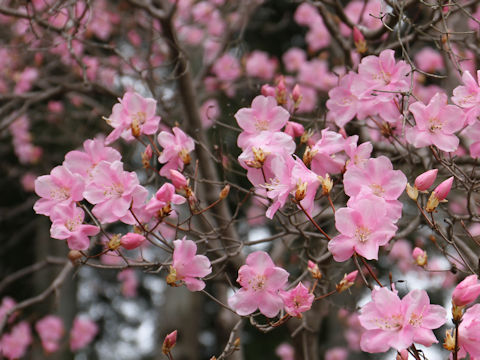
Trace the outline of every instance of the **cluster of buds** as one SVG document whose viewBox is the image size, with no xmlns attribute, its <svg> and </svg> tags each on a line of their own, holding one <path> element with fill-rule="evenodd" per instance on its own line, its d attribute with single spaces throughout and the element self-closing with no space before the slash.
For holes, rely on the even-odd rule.
<svg viewBox="0 0 480 360">
<path fill-rule="evenodd" d="M 358 273 L 358 269 L 348 274 L 345 274 L 342 280 L 336 285 L 336 289 L 338 293 L 340 293 L 348 289 L 352 286 L 353 286 Z"/>
</svg>

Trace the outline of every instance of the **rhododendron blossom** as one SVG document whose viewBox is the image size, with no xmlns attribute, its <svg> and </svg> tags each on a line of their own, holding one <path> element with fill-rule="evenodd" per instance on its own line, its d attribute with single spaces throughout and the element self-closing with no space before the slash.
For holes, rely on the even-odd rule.
<svg viewBox="0 0 480 360">
<path fill-rule="evenodd" d="M 303 312 L 308 311 L 311 307 L 312 303 L 314 299 L 314 294 L 310 293 L 308 288 L 306 287 L 300 282 L 296 287 L 288 291 L 280 292 L 280 295 L 283 299 L 285 306 L 285 311 L 291 316 L 300 317 Z"/>
<path fill-rule="evenodd" d="M 163 131 L 158 136 L 158 142 L 163 149 L 158 159 L 159 163 L 165 164 L 160 171 L 160 175 L 168 177 L 171 169 L 174 170 L 183 170 L 184 166 L 189 164 L 191 160 L 189 153 L 194 150 L 195 146 L 193 139 L 186 134 L 178 127 L 174 127 L 172 130 L 173 134 Z"/>
<path fill-rule="evenodd" d="M 458 343 L 459 349 L 458 354 L 459 358 L 464 358 L 468 353 L 471 359 L 475 359 L 480 358 L 480 320 L 479 322 L 480 314 L 480 304 L 475 304 L 464 313 L 458 331 Z"/>
<path fill-rule="evenodd" d="M 119 103 L 114 105 L 112 112 L 107 121 L 114 129 L 110 135 L 106 139 L 107 144 L 111 143 L 121 137 L 128 141 L 131 141 L 142 134 L 150 135 L 156 133 L 160 121 L 160 117 L 155 115 L 156 109 L 156 101 L 151 98 L 145 98 L 134 92 L 127 92 L 122 99 L 118 99 Z"/>
<path fill-rule="evenodd" d="M 55 208 L 51 215 L 52 224 L 51 226 L 50 233 L 52 238 L 63 240 L 67 240 L 68 247 L 73 250 L 87 250 L 90 244 L 89 236 L 92 236 L 98 234 L 100 230 L 97 226 L 83 224 L 84 218 L 84 211 L 73 204 L 68 205 L 62 205 Z"/>
<path fill-rule="evenodd" d="M 465 71 L 462 76 L 463 86 L 457 86 L 453 91 L 452 101 L 457 105 L 464 109 L 465 109 L 466 120 L 470 125 L 474 123 L 477 118 L 480 114 L 480 86 L 474 78 L 469 71 Z M 477 71 L 477 79 L 480 79 L 479 77 L 480 71 Z"/>
<path fill-rule="evenodd" d="M 191 240 L 187 240 L 185 237 L 181 240 L 175 240 L 174 243 L 173 262 L 170 269 L 170 273 L 166 281 L 171 285 L 175 285 L 176 281 L 180 281 L 184 283 L 190 291 L 200 291 L 205 287 L 205 283 L 200 279 L 211 273 L 212 271 L 209 259 L 203 255 L 196 255 L 197 251 L 197 245 Z"/>
<path fill-rule="evenodd" d="M 71 173 L 68 169 L 63 166 L 57 166 L 51 171 L 50 175 L 39 176 L 35 181 L 35 193 L 41 197 L 34 205 L 34 210 L 39 214 L 50 216 L 55 207 L 61 204 L 68 205 L 75 201 L 83 200 L 84 182 L 80 175 Z"/>
<path fill-rule="evenodd" d="M 0 354 L 10 360 L 15 360 L 20 358 L 24 356 L 28 348 L 32 341 L 32 337 L 31 333 L 30 326 L 27 321 L 23 321 L 18 324 L 14 326 L 11 332 L 3 335 L 0 339 Z"/>
<path fill-rule="evenodd" d="M 39 335 L 42 342 L 42 346 L 47 353 L 51 353 L 55 352 L 59 349 L 60 345 L 60 341 L 64 333 L 64 328 L 62 319 L 60 317 L 53 315 L 48 315 L 41 319 L 35 324 L 35 328 Z"/>
<path fill-rule="evenodd" d="M 97 216 L 102 223 L 113 222 L 118 220 L 128 215 L 132 202 L 139 203 L 143 203 L 147 195 L 147 191 L 139 183 L 136 173 L 132 172 L 127 172 L 123 170 L 123 165 L 120 161 L 116 161 L 109 163 L 105 161 L 101 161 L 92 173 L 92 180 L 86 187 L 84 194 L 86 200 L 95 205 L 92 211 L 95 216 Z"/>
<path fill-rule="evenodd" d="M 449 152 L 455 151 L 458 147 L 459 141 L 458 137 L 453 134 L 463 128 L 464 124 L 464 115 L 462 110 L 456 106 L 447 104 L 447 96 L 442 93 L 437 93 L 431 100 L 428 105 L 418 102 L 413 103 L 409 108 L 410 112 L 414 115 L 416 126 L 412 128 L 407 128 L 405 136 L 407 141 L 418 148 L 430 145 L 435 145 L 441 150 Z"/>
<path fill-rule="evenodd" d="M 282 298 L 279 293 L 286 285 L 289 275 L 287 271 L 275 265 L 268 254 L 262 251 L 257 251 L 247 255 L 246 264 L 239 269 L 237 282 L 243 287 L 227 300 L 229 304 L 239 315 L 244 316 L 252 314 L 255 310 L 259 309 L 262 314 L 270 318 L 275 317 L 284 305 Z"/>
<path fill-rule="evenodd" d="M 332 253 L 335 260 L 340 262 L 348 260 L 355 253 L 359 254 L 367 259 L 378 259 L 378 254 L 379 246 L 385 246 L 396 232 L 397 228 L 387 216 L 387 204 L 374 196 L 368 196 L 352 202 L 347 208 L 338 209 L 335 214 L 335 225 L 340 234 L 334 237 L 328 244 L 328 249 Z"/>
<path fill-rule="evenodd" d="M 97 324 L 88 318 L 82 317 L 77 316 L 74 320 L 72 329 L 70 335 L 70 348 L 73 352 L 81 349 L 87 346 L 95 337 L 99 330 Z"/>
<path fill-rule="evenodd" d="M 480 281 L 476 275 L 470 275 L 461 282 L 456 286 L 452 295 L 452 302 L 457 306 L 464 306 L 469 304 L 475 300 L 480 294 Z"/>
<path fill-rule="evenodd" d="M 428 346 L 438 342 L 432 330 L 442 326 L 446 320 L 446 310 L 438 305 L 431 305 L 427 293 L 423 290 L 414 290 L 410 292 L 402 299 L 398 297 L 397 292 L 384 288 L 375 288 L 372 292 L 372 300 L 362 308 L 359 319 L 362 326 L 366 329 L 361 338 L 361 350 L 372 353 L 384 352 L 392 348 L 401 351 L 416 343 Z"/>
</svg>

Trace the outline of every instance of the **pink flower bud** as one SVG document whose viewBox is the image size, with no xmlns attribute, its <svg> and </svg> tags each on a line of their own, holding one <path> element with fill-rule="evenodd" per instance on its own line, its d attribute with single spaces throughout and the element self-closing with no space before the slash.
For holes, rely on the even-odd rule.
<svg viewBox="0 0 480 360">
<path fill-rule="evenodd" d="M 419 175 L 415 180 L 415 187 L 420 191 L 425 191 L 431 186 L 432 186 L 436 178 L 438 171 L 438 169 L 433 169 Z"/>
<path fill-rule="evenodd" d="M 151 159 L 153 155 L 153 153 L 152 149 L 150 145 L 148 145 L 145 150 L 144 152 L 144 156 L 149 159 Z"/>
<path fill-rule="evenodd" d="M 261 89 L 261 94 L 266 97 L 269 96 L 275 97 L 275 92 L 276 94 L 275 88 L 267 84 L 264 84 Z"/>
<path fill-rule="evenodd" d="M 353 30 L 353 37 L 355 45 L 357 49 L 358 53 L 362 54 L 366 52 L 367 50 L 367 46 L 366 41 L 361 31 L 356 27 L 354 27 Z"/>
<path fill-rule="evenodd" d="M 352 286 L 353 286 L 358 273 L 358 269 L 348 274 L 345 274 L 343 279 L 336 286 L 336 291 L 340 293 L 346 290 Z"/>
<path fill-rule="evenodd" d="M 297 83 L 293 88 L 291 96 L 294 103 L 294 106 L 296 110 L 299 106 L 303 98 L 300 87 Z"/>
<path fill-rule="evenodd" d="M 170 179 L 177 190 L 178 189 L 182 189 L 188 186 L 188 184 L 187 180 L 183 174 L 176 170 L 170 170 Z"/>
<path fill-rule="evenodd" d="M 300 124 L 295 122 L 288 121 L 286 124 L 284 132 L 294 138 L 296 137 L 300 137 L 304 132 L 305 131 L 303 125 Z"/>
<path fill-rule="evenodd" d="M 477 277 L 477 275 L 470 275 L 457 285 L 452 295 L 452 302 L 457 306 L 464 306 L 473 302 L 480 294 L 480 282 Z"/>
<path fill-rule="evenodd" d="M 177 330 L 175 330 L 167 335 L 164 340 L 162 348 L 162 352 L 165 354 L 166 354 L 170 353 L 172 348 L 176 345 L 177 337 Z"/>
<path fill-rule="evenodd" d="M 427 263 L 427 254 L 425 251 L 418 247 L 415 247 L 412 253 L 412 257 L 413 257 L 417 265 L 421 266 L 425 266 Z"/>
<path fill-rule="evenodd" d="M 312 276 L 312 277 L 316 279 L 320 279 L 322 278 L 322 274 L 318 267 L 318 265 L 313 262 L 310 259 L 308 262 L 308 270 Z"/>
<path fill-rule="evenodd" d="M 445 199 L 450 191 L 453 183 L 453 177 L 449 178 L 438 185 L 433 192 L 438 200 L 441 201 Z"/>
<path fill-rule="evenodd" d="M 398 353 L 397 354 L 396 360 L 408 360 L 409 357 L 408 350 L 405 349 L 403 350 Z"/>
<path fill-rule="evenodd" d="M 142 244 L 145 240 L 145 238 L 143 235 L 134 233 L 128 233 L 122 237 L 120 241 L 122 247 L 128 250 L 131 250 L 136 248 Z"/>
</svg>

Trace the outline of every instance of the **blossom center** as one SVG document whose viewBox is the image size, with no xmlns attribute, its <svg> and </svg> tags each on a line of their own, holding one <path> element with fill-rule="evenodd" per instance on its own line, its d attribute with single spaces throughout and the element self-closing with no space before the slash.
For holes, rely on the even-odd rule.
<svg viewBox="0 0 480 360">
<path fill-rule="evenodd" d="M 368 238 L 371 233 L 371 232 L 367 227 L 361 226 L 363 227 L 359 227 L 356 229 L 355 236 L 356 238 L 359 242 L 364 243 L 369 240 L 368 239 Z"/>
<path fill-rule="evenodd" d="M 379 318 L 375 319 L 375 322 L 378 327 L 383 330 L 389 330 L 393 331 L 401 329 L 403 326 L 403 316 L 400 314 L 396 314 L 389 317 L 383 318 Z"/>
<path fill-rule="evenodd" d="M 409 320 L 409 324 L 415 327 L 419 327 L 422 324 L 423 320 L 423 315 L 421 314 L 412 313 Z"/>
<path fill-rule="evenodd" d="M 146 116 L 145 112 L 138 112 L 132 115 L 132 122 L 139 123 L 137 124 L 143 125 L 146 121 Z"/>
<path fill-rule="evenodd" d="M 373 183 L 375 184 L 371 184 L 370 187 L 374 195 L 381 197 L 382 197 L 385 191 L 381 185 L 377 184 Z"/>
<path fill-rule="evenodd" d="M 62 201 L 67 199 L 70 197 L 70 193 L 68 188 L 63 187 L 59 187 L 51 191 L 50 195 L 52 199 L 58 201 Z"/>
<path fill-rule="evenodd" d="M 428 122 L 429 126 L 429 130 L 431 133 L 435 133 L 438 130 L 442 129 L 443 124 L 441 123 L 437 117 L 431 117 L 433 118 L 429 118 Z"/>
<path fill-rule="evenodd" d="M 266 277 L 263 275 L 257 275 L 257 276 L 250 280 L 249 279 L 249 284 L 254 291 L 260 291 L 264 289 L 266 284 Z"/>
<path fill-rule="evenodd" d="M 269 124 L 267 120 L 263 119 L 256 118 L 255 127 L 258 132 L 268 130 L 269 128 Z"/>
</svg>

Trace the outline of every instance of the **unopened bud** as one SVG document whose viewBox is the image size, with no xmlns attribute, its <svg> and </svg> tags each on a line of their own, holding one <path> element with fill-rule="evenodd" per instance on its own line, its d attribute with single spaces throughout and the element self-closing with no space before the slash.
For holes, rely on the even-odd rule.
<svg viewBox="0 0 480 360">
<path fill-rule="evenodd" d="M 240 347 L 240 338 L 237 337 L 234 342 L 234 346 L 237 348 Z"/>
<path fill-rule="evenodd" d="M 283 76 L 279 76 L 276 88 L 276 98 L 277 102 L 279 105 L 283 105 L 287 103 L 287 91 L 285 82 L 285 78 Z"/>
<path fill-rule="evenodd" d="M 121 234 L 117 234 L 112 236 L 107 245 L 109 249 L 110 250 L 114 250 L 118 249 L 121 245 Z"/>
<path fill-rule="evenodd" d="M 150 161 L 153 155 L 153 153 L 152 149 L 150 145 L 148 145 L 145 150 L 142 154 L 142 163 L 144 167 L 144 168 L 148 168 L 150 165 Z"/>
<path fill-rule="evenodd" d="M 261 94 L 266 97 L 269 96 L 275 97 L 276 96 L 276 92 L 275 88 L 267 84 L 264 84 L 261 88 Z"/>
<path fill-rule="evenodd" d="M 298 109 L 299 106 L 303 98 L 300 87 L 297 83 L 293 88 L 292 92 L 291 97 L 294 103 L 294 109 Z"/>
<path fill-rule="evenodd" d="M 127 250 L 131 250 L 136 248 L 142 244 L 145 240 L 145 238 L 143 235 L 134 233 L 127 233 L 127 234 L 123 236 L 120 240 L 121 246 Z"/>
<path fill-rule="evenodd" d="M 219 199 L 223 200 L 224 199 L 228 196 L 230 189 L 230 185 L 227 184 L 221 191 L 219 195 Z"/>
<path fill-rule="evenodd" d="M 436 178 L 438 171 L 438 169 L 433 169 L 419 175 L 415 180 L 415 187 L 420 191 L 425 191 L 432 186 Z"/>
<path fill-rule="evenodd" d="M 417 265 L 422 267 L 426 265 L 427 265 L 428 259 L 427 253 L 425 251 L 418 247 L 415 247 L 412 253 L 412 257 L 413 257 Z"/>
<path fill-rule="evenodd" d="M 353 286 L 358 273 L 358 269 L 348 274 L 345 274 L 343 279 L 336 286 L 336 291 L 340 293 L 348 289 L 352 286 Z"/>
<path fill-rule="evenodd" d="M 406 188 L 406 192 L 409 197 L 413 200 L 416 201 L 418 198 L 419 192 L 418 194 L 418 190 L 414 185 L 413 187 L 408 183 L 407 182 Z"/>
<path fill-rule="evenodd" d="M 308 262 L 308 270 L 312 276 L 313 278 L 318 280 L 322 278 L 322 274 L 317 264 L 316 264 L 310 260 Z"/>
<path fill-rule="evenodd" d="M 356 47 L 358 53 L 363 54 L 368 51 L 367 50 L 367 44 L 365 39 L 361 31 L 356 27 L 354 27 L 353 30 L 353 35 L 354 43 Z"/>
<path fill-rule="evenodd" d="M 446 350 L 450 351 L 454 351 L 456 347 L 455 337 L 455 330 L 453 330 L 453 333 L 454 335 L 452 335 L 452 329 L 450 329 L 446 331 L 445 340 L 443 344 L 443 346 Z"/>
<path fill-rule="evenodd" d="M 289 135 L 293 138 L 300 137 L 304 132 L 305 131 L 303 125 L 300 124 L 295 122 L 289 121 L 287 121 L 287 123 L 285 127 L 284 132 Z"/>
<path fill-rule="evenodd" d="M 408 360 L 409 356 L 408 350 L 405 349 L 403 350 L 398 353 L 397 354 L 396 360 Z"/>
<path fill-rule="evenodd" d="M 165 337 L 162 347 L 162 350 L 163 354 L 167 354 L 171 352 L 172 348 L 176 345 L 177 337 L 177 330 L 176 330 L 172 332 Z"/>
<path fill-rule="evenodd" d="M 451 177 L 439 184 L 431 194 L 427 202 L 425 210 L 428 212 L 433 212 L 438 206 L 440 202 L 446 202 L 446 198 L 451 189 L 453 182 L 453 177 Z"/>
<path fill-rule="evenodd" d="M 79 261 L 83 256 L 81 252 L 77 250 L 70 250 L 68 254 L 68 258 L 75 267 L 77 265 Z"/>
<path fill-rule="evenodd" d="M 182 189 L 188 186 L 188 181 L 183 174 L 176 170 L 171 169 L 170 172 L 170 179 L 177 190 L 180 189 Z"/>
</svg>

